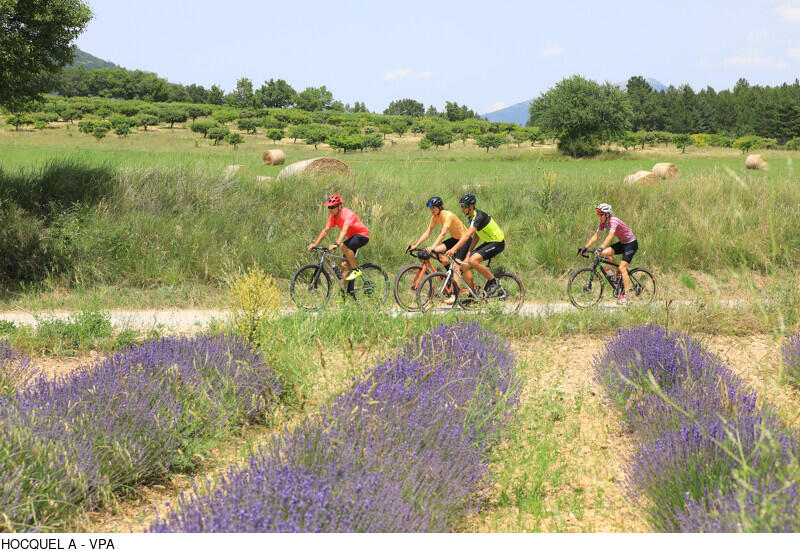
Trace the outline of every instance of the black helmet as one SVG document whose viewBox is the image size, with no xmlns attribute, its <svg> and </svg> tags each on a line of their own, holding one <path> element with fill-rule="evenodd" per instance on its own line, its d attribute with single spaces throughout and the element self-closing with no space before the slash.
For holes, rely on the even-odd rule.
<svg viewBox="0 0 800 551">
<path fill-rule="evenodd" d="M 468 193 L 463 195 L 462 196 L 459 201 L 459 204 L 464 205 L 462 204 L 472 205 L 476 204 L 476 196 L 470 193 Z"/>
<path fill-rule="evenodd" d="M 437 196 L 434 196 L 427 200 L 426 206 L 429 207 L 435 206 L 441 209 L 443 206 L 443 201 L 441 197 Z"/>
</svg>

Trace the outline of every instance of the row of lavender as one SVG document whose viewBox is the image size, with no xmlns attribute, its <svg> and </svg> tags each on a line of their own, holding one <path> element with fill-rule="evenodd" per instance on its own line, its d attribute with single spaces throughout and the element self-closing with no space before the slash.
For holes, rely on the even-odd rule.
<svg viewBox="0 0 800 551">
<path fill-rule="evenodd" d="M 103 505 L 114 495 L 133 486 L 159 480 L 169 471 L 192 466 L 194 455 L 208 446 L 211 439 L 241 422 L 261 422 L 274 406 L 281 385 L 259 354 L 235 337 L 199 338 L 172 338 L 156 340 L 103 359 L 57 379 L 42 378 L 28 359 L 0 341 L 0 530 L 29 531 L 64 529 L 75 512 Z"/>
<path fill-rule="evenodd" d="M 625 470 L 624 484 L 629 497 L 644 513 L 655 530 L 690 532 L 795 532 L 800 531 L 800 495 L 798 491 L 800 438 L 734 373 L 692 337 L 653 326 L 621 330 L 606 343 L 604 353 L 595 359 L 594 372 L 596 378 L 622 413 L 626 427 L 634 435 L 635 451 Z"/>
<path fill-rule="evenodd" d="M 150 526 L 156 532 L 415 532 L 452 530 L 475 502 L 487 474 L 487 451 L 517 402 L 518 394 L 512 355 L 506 343 L 474 324 L 443 325 L 400 348 L 395 356 L 378 365 L 323 411 L 305 420 L 298 428 L 285 431 L 251 457 L 245 467 L 233 468 L 218 481 L 206 481 L 212 488 L 208 491 L 198 489 L 180 498 L 171 512 Z"/>
</svg>

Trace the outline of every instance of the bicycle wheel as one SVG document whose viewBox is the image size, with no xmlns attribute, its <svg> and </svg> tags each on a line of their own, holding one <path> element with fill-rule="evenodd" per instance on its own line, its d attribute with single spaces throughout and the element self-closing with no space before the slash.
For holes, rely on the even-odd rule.
<svg viewBox="0 0 800 551">
<path fill-rule="evenodd" d="M 573 305 L 578 308 L 588 308 L 598 303 L 602 297 L 604 289 L 605 282 L 603 277 L 592 269 L 587 267 L 575 271 L 570 277 L 567 288 L 567 292 L 570 300 Z"/>
<path fill-rule="evenodd" d="M 309 264 L 303 266 L 296 271 L 292 278 L 290 285 L 290 296 L 298 308 L 309 311 L 313 311 L 321 309 L 329 299 L 331 290 L 331 285 L 330 276 L 324 268 L 320 269 L 319 265 L 315 264 Z"/>
<path fill-rule="evenodd" d="M 378 309 L 387 299 L 390 287 L 388 275 L 379 265 L 368 263 L 360 266 L 359 268 L 362 273 L 360 277 L 353 280 L 352 289 L 348 292 L 358 304 L 370 308 Z"/>
<path fill-rule="evenodd" d="M 646 269 L 642 268 L 636 268 L 629 271 L 629 275 L 631 283 L 631 287 L 628 296 L 628 300 L 635 304 L 648 304 L 654 299 L 656 291 L 656 284 L 654 276 Z"/>
<path fill-rule="evenodd" d="M 417 290 L 425 274 L 425 269 L 422 265 L 416 264 L 412 264 L 404 267 L 399 271 L 395 279 L 394 288 L 394 296 L 397 303 L 400 307 L 407 311 L 419 311 L 416 299 Z"/>
<path fill-rule="evenodd" d="M 503 313 L 515 313 L 519 311 L 523 304 L 525 294 L 524 287 L 521 281 L 515 274 L 509 273 L 499 273 L 494 275 L 498 285 L 486 299 L 489 307 Z"/>
<path fill-rule="evenodd" d="M 434 272 L 425 276 L 420 283 L 417 293 L 417 308 L 424 312 L 435 310 L 440 311 L 454 308 L 457 302 L 459 289 L 457 283 L 451 279 L 448 281 L 448 272 Z"/>
</svg>

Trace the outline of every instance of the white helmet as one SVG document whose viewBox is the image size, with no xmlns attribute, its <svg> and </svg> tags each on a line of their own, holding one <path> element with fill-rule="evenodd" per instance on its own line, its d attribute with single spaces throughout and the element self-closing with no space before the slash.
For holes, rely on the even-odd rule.
<svg viewBox="0 0 800 551">
<path fill-rule="evenodd" d="M 612 208 L 610 204 L 604 203 L 600 203 L 595 209 L 598 213 L 603 214 L 611 214 L 612 212 Z"/>
</svg>

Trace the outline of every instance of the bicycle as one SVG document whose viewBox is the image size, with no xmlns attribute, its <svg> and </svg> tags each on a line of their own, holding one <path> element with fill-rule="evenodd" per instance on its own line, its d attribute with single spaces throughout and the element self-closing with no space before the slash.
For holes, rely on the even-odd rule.
<svg viewBox="0 0 800 551">
<path fill-rule="evenodd" d="M 612 276 L 604 269 L 597 269 L 602 263 L 618 269 L 619 264 L 610 261 L 598 254 L 588 254 L 584 251 L 579 254 L 585 258 L 594 257 L 592 267 L 586 267 L 578 269 L 571 274 L 567 287 L 567 294 L 572 304 L 578 308 L 588 308 L 598 303 L 602 298 L 606 281 L 610 285 L 615 299 L 624 291 L 623 284 L 620 276 Z M 628 270 L 631 286 L 628 296 L 628 300 L 636 304 L 649 304 L 655 296 L 656 290 L 656 281 L 651 272 L 646 268 L 638 267 Z"/>
<path fill-rule="evenodd" d="M 430 260 L 433 256 L 441 254 L 436 252 L 427 253 L 424 248 L 410 249 L 409 254 L 421 260 L 420 264 L 410 264 L 402 267 L 395 278 L 394 287 L 394 296 L 398 305 L 405 310 L 410 312 L 419 311 L 419 309 L 416 305 L 416 293 L 420 283 L 427 274 L 437 272 Z"/>
<path fill-rule="evenodd" d="M 341 285 L 342 279 L 342 271 L 335 261 L 345 261 L 345 256 L 332 254 L 327 247 L 315 247 L 311 250 L 320 254 L 320 258 L 318 263 L 307 264 L 299 268 L 293 276 L 290 285 L 290 296 L 298 308 L 309 311 L 316 311 L 322 309 L 329 300 L 331 293 L 331 274 Z M 387 273 L 378 265 L 373 263 L 366 263 L 359 266 L 362 275 L 354 280 L 347 283 L 347 289 L 341 289 L 341 293 L 344 299 L 351 298 L 356 302 L 377 309 L 384 303 L 388 296 L 389 288 L 389 281 Z"/>
<path fill-rule="evenodd" d="M 464 310 L 477 310 L 487 307 L 495 308 L 504 313 L 513 313 L 518 312 L 524 301 L 524 287 L 521 281 L 515 274 L 502 271 L 494 274 L 497 285 L 488 295 L 484 290 L 476 285 L 477 292 L 468 286 L 460 272 L 454 268 L 455 264 L 468 266 L 468 263 L 444 254 L 450 262 L 446 271 L 439 271 L 428 274 L 422 279 L 416 292 L 417 306 L 419 310 L 426 311 L 437 309 L 455 308 L 459 304 Z M 491 258 L 487 264 L 487 269 L 491 263 Z M 464 287 L 460 287 L 459 280 Z"/>
</svg>

